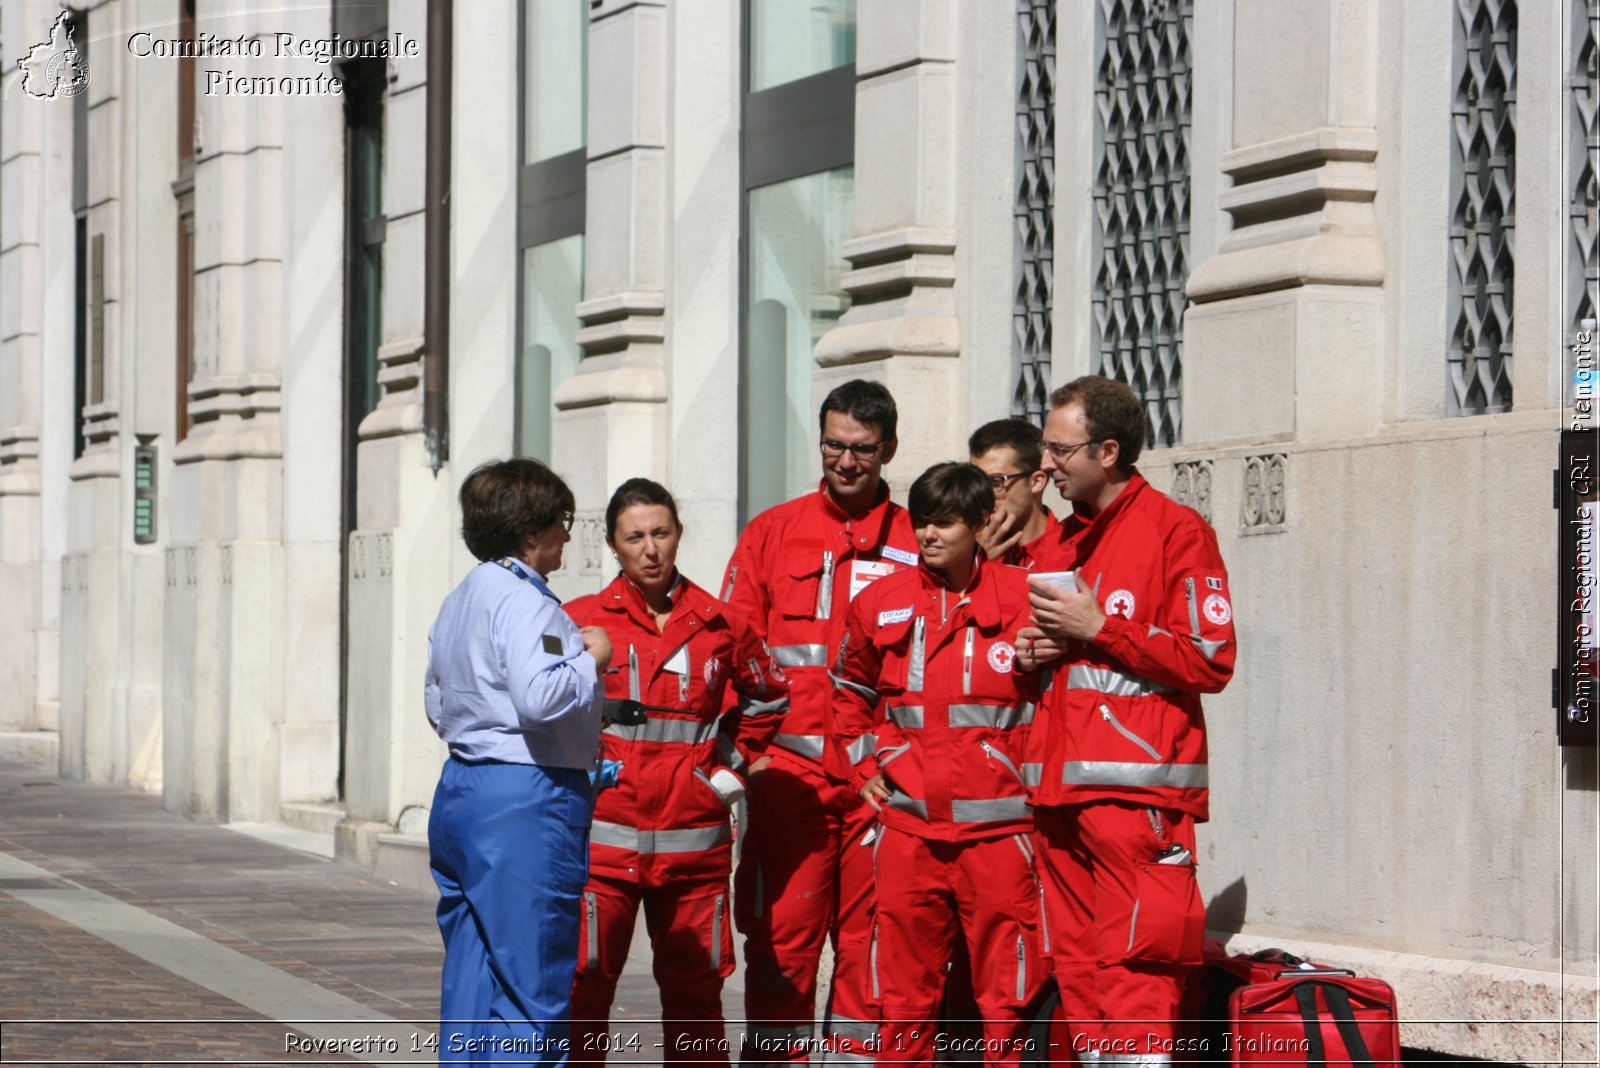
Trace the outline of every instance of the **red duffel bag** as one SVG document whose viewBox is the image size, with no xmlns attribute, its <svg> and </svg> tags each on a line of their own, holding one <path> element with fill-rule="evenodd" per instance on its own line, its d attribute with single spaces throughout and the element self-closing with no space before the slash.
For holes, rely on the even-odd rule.
<svg viewBox="0 0 1600 1068">
<path fill-rule="evenodd" d="M 1234 1030 L 1229 1044 L 1232 1064 L 1304 1064 L 1310 1066 L 1359 1065 L 1368 1068 L 1399 1063 L 1401 1055 L 1397 1013 L 1392 988 L 1384 981 L 1331 970 L 1311 972 L 1286 968 L 1270 981 L 1252 983 L 1235 990 L 1230 997 L 1230 1014 Z"/>
</svg>

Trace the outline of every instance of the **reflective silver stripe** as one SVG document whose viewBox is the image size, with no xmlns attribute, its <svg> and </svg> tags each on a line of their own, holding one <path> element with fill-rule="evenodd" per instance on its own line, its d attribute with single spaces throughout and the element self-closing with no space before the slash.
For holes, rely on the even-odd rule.
<svg viewBox="0 0 1600 1068">
<path fill-rule="evenodd" d="M 965 630 L 963 662 L 963 695 L 970 695 L 971 691 L 972 664 L 975 640 L 975 628 L 970 625 Z"/>
<path fill-rule="evenodd" d="M 717 738 L 717 749 L 725 764 L 734 771 L 741 771 L 747 764 L 746 758 L 739 750 L 734 742 L 723 734 Z"/>
<path fill-rule="evenodd" d="M 716 724 L 695 720 L 664 718 L 649 718 L 642 724 L 628 725 L 610 724 L 603 729 L 605 734 L 627 741 L 661 743 L 700 744 L 710 739 L 715 730 Z"/>
<path fill-rule="evenodd" d="M 1199 615 L 1195 581 L 1192 576 L 1185 579 L 1186 596 L 1190 625 L 1190 634 L 1198 638 L 1200 633 Z"/>
<path fill-rule="evenodd" d="M 635 646 L 630 643 L 628 655 L 629 685 L 629 698 L 636 701 L 641 701 L 641 691 L 639 679 L 638 660 Z"/>
<path fill-rule="evenodd" d="M 1066 681 L 1066 688 L 1074 690 L 1090 690 L 1114 696 L 1136 697 L 1157 693 L 1171 692 L 1171 687 L 1131 674 L 1125 674 L 1114 669 L 1077 664 L 1070 667 Z"/>
<path fill-rule="evenodd" d="M 878 925 L 874 922 L 872 932 L 869 960 L 871 977 L 871 990 L 873 999 L 881 998 L 878 967 Z"/>
<path fill-rule="evenodd" d="M 1226 641 L 1218 640 L 1214 641 L 1203 639 L 1195 635 L 1191 640 L 1199 649 L 1204 657 L 1209 660 L 1214 659 L 1218 651 L 1226 645 Z"/>
<path fill-rule="evenodd" d="M 587 959 L 586 970 L 595 971 L 599 966 L 599 938 L 596 894 L 587 891 L 584 896 L 586 923 L 586 953 Z"/>
<path fill-rule="evenodd" d="M 1025 835 L 1021 833 L 1011 835 L 1013 841 L 1018 845 L 1019 851 L 1023 854 L 1031 869 L 1034 863 L 1034 854 L 1033 847 Z"/>
<path fill-rule="evenodd" d="M 878 740 L 874 734 L 865 734 L 852 741 L 847 748 L 847 754 L 852 765 L 859 763 L 876 750 Z"/>
<path fill-rule="evenodd" d="M 1026 997 L 1027 966 L 1026 959 L 1025 942 L 1023 937 L 1019 935 L 1017 941 L 1017 978 L 1016 997 L 1019 1002 L 1024 1001 Z"/>
<path fill-rule="evenodd" d="M 766 715 L 778 714 L 786 712 L 789 706 L 789 699 L 786 697 L 770 701 L 760 701 L 748 698 L 741 700 L 738 707 L 741 714 L 748 719 Z"/>
<path fill-rule="evenodd" d="M 816 620 L 828 620 L 831 616 L 833 589 L 834 555 L 832 551 L 824 551 L 823 556 L 823 563 L 816 604 L 815 615 Z"/>
<path fill-rule="evenodd" d="M 952 802 L 952 821 L 959 823 L 979 823 L 1027 819 L 1031 814 L 1031 809 L 1025 798 L 1019 796 L 971 800 L 956 800 Z"/>
<path fill-rule="evenodd" d="M 1141 901 L 1136 898 L 1130 921 L 1130 926 L 1126 952 L 1131 954 L 1134 945 Z"/>
<path fill-rule="evenodd" d="M 729 570 L 726 583 L 721 598 L 724 602 L 730 602 L 734 590 L 738 572 L 738 566 L 731 566 Z"/>
<path fill-rule="evenodd" d="M 826 1033 L 853 1041 L 870 1041 L 878 1035 L 879 1025 L 878 1021 L 869 1021 L 859 1020 L 831 1013 L 827 1018 L 824 1027 Z"/>
<path fill-rule="evenodd" d="M 1022 706 L 974 704 L 951 704 L 948 710 L 949 726 L 953 728 L 979 727 L 1005 730 L 1031 721 L 1033 709 L 1031 703 Z"/>
<path fill-rule="evenodd" d="M 1024 762 L 1021 767 L 1023 784 L 1027 786 L 1039 786 L 1042 781 L 1042 763 L 1036 762 Z"/>
<path fill-rule="evenodd" d="M 783 667 L 821 667 L 826 665 L 827 650 L 825 644 L 797 644 L 795 645 L 773 646 L 771 650 L 774 659 Z"/>
<path fill-rule="evenodd" d="M 913 798 L 901 792 L 894 791 L 887 797 L 887 802 L 890 807 L 916 815 L 925 820 L 928 819 L 926 802 L 920 799 Z"/>
<path fill-rule="evenodd" d="M 727 823 L 701 827 L 648 831 L 597 820 L 592 823 L 591 842 L 618 848 L 628 849 L 641 854 L 677 853 L 703 851 L 731 841 L 731 830 Z"/>
<path fill-rule="evenodd" d="M 910 652 L 907 689 L 911 691 L 921 691 L 924 687 L 925 648 L 926 625 L 924 616 L 917 616 L 914 624 Z"/>
<path fill-rule="evenodd" d="M 845 678 L 830 671 L 829 678 L 835 686 L 848 689 L 860 695 L 874 705 L 880 700 L 880 695 L 873 689 Z"/>
<path fill-rule="evenodd" d="M 721 962 L 721 943 L 724 907 L 724 894 L 717 894 L 714 903 L 711 932 L 711 966 L 713 970 L 719 969 Z"/>
<path fill-rule="evenodd" d="M 1208 767 L 1204 764 L 1156 764 L 1137 762 L 1088 761 L 1071 761 L 1063 766 L 1061 785 L 1101 785 L 1190 789 L 1204 788 L 1208 786 Z"/>
<path fill-rule="evenodd" d="M 924 727 L 924 706 L 891 706 L 888 710 L 888 719 L 901 728 L 920 729 Z"/>
<path fill-rule="evenodd" d="M 1161 761 L 1164 757 L 1157 749 L 1141 737 L 1122 724 L 1118 718 L 1113 714 L 1109 706 L 1102 703 L 1098 707 L 1103 719 L 1110 724 L 1120 734 L 1147 753 L 1152 760 Z"/>
<path fill-rule="evenodd" d="M 1147 637 L 1152 637 L 1157 635 L 1161 635 L 1171 637 L 1170 632 L 1164 630 L 1152 624 L 1148 627 Z"/>
<path fill-rule="evenodd" d="M 824 736 L 819 734 L 813 735 L 779 734 L 772 740 L 776 744 L 797 754 L 819 760 L 823 757 L 825 742 Z"/>
</svg>

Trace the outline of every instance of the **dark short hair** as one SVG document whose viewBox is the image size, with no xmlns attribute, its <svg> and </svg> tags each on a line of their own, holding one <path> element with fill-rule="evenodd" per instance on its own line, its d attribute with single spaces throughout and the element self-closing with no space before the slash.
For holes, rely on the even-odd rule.
<svg viewBox="0 0 1600 1068">
<path fill-rule="evenodd" d="M 973 464 L 952 461 L 935 464 L 924 471 L 911 485 L 907 500 L 913 526 L 920 526 L 930 522 L 959 518 L 972 527 L 979 527 L 995 505 L 994 491 L 987 475 Z"/>
<path fill-rule="evenodd" d="M 621 512 L 634 505 L 658 505 L 667 508 L 671 516 L 674 526 L 681 529 L 681 523 L 673 496 L 666 488 L 655 481 L 637 476 L 622 483 L 612 495 L 606 511 L 606 523 L 607 537 L 614 537 L 616 525 Z"/>
<path fill-rule="evenodd" d="M 999 447 L 1010 448 L 1025 471 L 1032 472 L 1040 469 L 1042 462 L 1042 431 L 1029 420 L 1018 418 L 1008 418 L 993 421 L 983 425 L 970 436 L 968 446 L 970 456 L 975 459 Z"/>
<path fill-rule="evenodd" d="M 519 457 L 482 463 L 468 475 L 457 494 L 462 513 L 462 536 L 469 550 L 480 562 L 520 554 L 524 534 L 538 534 L 561 520 L 563 513 L 575 511 L 575 497 L 567 484 L 546 465 L 535 459 Z"/>
<path fill-rule="evenodd" d="M 1074 402 L 1081 404 L 1084 410 L 1090 439 L 1096 443 L 1114 439 L 1119 445 L 1118 467 L 1125 474 L 1131 473 L 1144 444 L 1146 429 L 1143 406 L 1139 398 L 1126 383 L 1100 376 L 1082 376 L 1058 388 L 1049 396 L 1052 409 L 1063 407 Z"/>
<path fill-rule="evenodd" d="M 825 429 L 827 413 L 836 412 L 848 416 L 863 425 L 876 429 L 884 442 L 897 440 L 897 410 L 895 402 L 887 388 L 878 383 L 855 378 L 836 387 L 825 398 L 819 412 L 819 430 Z"/>
</svg>

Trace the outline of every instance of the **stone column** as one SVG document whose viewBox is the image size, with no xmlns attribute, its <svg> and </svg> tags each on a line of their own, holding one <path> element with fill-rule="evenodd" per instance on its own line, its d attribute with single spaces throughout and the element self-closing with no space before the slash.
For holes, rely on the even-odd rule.
<svg viewBox="0 0 1600 1068">
<path fill-rule="evenodd" d="M 1233 182 L 1218 197 L 1231 222 L 1216 254 L 1193 269 L 1186 289 L 1193 302 L 1185 321 L 1183 442 L 1188 445 L 1247 438 L 1327 438 L 1367 433 L 1383 421 L 1382 374 L 1386 349 L 1382 289 L 1386 268 L 1373 205 L 1377 190 L 1377 29 L 1373 0 L 1315 0 L 1289 5 L 1263 0 L 1239 0 L 1234 20 L 1233 139 L 1221 156 L 1221 171 Z M 1239 404 L 1241 382 L 1249 382 L 1257 403 Z"/>
<path fill-rule="evenodd" d="M 901 418 L 898 470 L 913 474 L 949 452 L 950 441 L 965 440 L 963 386 L 959 371 L 961 335 L 954 301 L 956 230 L 956 113 L 957 5 L 951 0 L 909 0 L 896 4 L 863 4 L 858 6 L 854 237 L 842 248 L 853 269 L 842 278 L 852 305 L 816 346 L 815 404 L 838 383 L 858 376 L 879 379 L 891 390 L 902 413 L 922 412 L 919 418 Z"/>
<path fill-rule="evenodd" d="M 72 278 L 72 97 L 35 100 L 21 90 L 22 70 L 13 62 L 0 77 L 0 183 L 0 274 L 9 298 L 0 304 L 0 381 L 12 384 L 0 392 L 0 602 L 7 605 L 0 627 L 0 729 L 55 731 L 59 713 L 60 570 L 66 524 L 66 469 L 72 458 L 73 291 L 71 285 L 49 280 Z M 59 10 L 42 0 L 29 0 L 8 13 L 3 35 L 4 54 L 21 57 L 47 36 Z"/>
<path fill-rule="evenodd" d="M 592 0 L 589 35 L 585 298 L 576 310 L 581 326 L 576 337 L 585 355 L 575 375 L 556 389 L 552 465 L 569 480 L 588 526 L 603 509 L 611 488 L 630 475 L 664 478 L 667 468 L 666 341 L 664 281 L 668 224 L 666 127 L 668 19 L 663 0 Z"/>
<path fill-rule="evenodd" d="M 194 268 L 194 376 L 187 390 L 193 427 L 175 449 L 168 556 L 165 664 L 164 799 L 170 809 L 221 821 L 277 818 L 278 718 L 282 700 L 283 546 L 282 542 L 283 444 L 279 411 L 285 341 L 282 290 L 284 247 L 282 129 L 295 108 L 334 106 L 319 98 L 263 99 L 251 96 L 204 95 L 197 98 Z M 278 15 L 201 2 L 199 23 L 218 36 L 270 34 L 283 26 Z M 265 58 L 248 59 L 251 76 L 303 73 L 268 50 Z M 229 68 L 229 59 L 200 59 L 201 87 L 209 70 Z"/>
<path fill-rule="evenodd" d="M 511 390 L 499 386 L 475 397 L 466 385 L 480 356 L 497 371 L 510 362 L 511 340 L 494 332 L 510 318 L 511 296 L 503 294 L 505 313 L 495 317 L 463 303 L 459 288 L 453 292 L 450 372 L 451 460 L 435 475 L 424 435 L 424 316 L 428 62 L 427 4 L 421 0 L 390 3 L 389 30 L 419 42 L 418 54 L 391 61 L 384 116 L 382 341 L 377 356 L 382 397 L 360 424 L 356 466 L 357 512 L 344 556 L 348 592 L 348 651 L 346 664 L 345 807 L 349 818 L 340 830 L 340 852 L 368 866 L 378 863 L 379 835 L 393 829 L 406 805 L 428 803 L 444 752 L 422 712 L 422 688 L 429 625 L 451 582 L 445 569 L 455 517 L 454 486 L 474 462 L 470 414 L 493 404 L 501 393 L 509 417 Z M 456 3 L 455 171 L 450 195 L 452 276 L 480 245 L 481 228 L 454 225 L 461 218 L 515 204 L 514 196 L 491 194 L 459 183 L 480 166 L 498 178 L 515 170 L 476 156 L 468 146 L 481 136 L 472 119 L 494 127 L 493 141 L 514 152 L 503 118 L 516 107 L 514 93 L 476 95 L 468 88 L 481 75 L 485 84 L 512 85 L 515 14 L 508 7 Z M 509 290 L 508 258 L 487 257 Z M 514 224 L 500 217 L 498 227 L 514 234 Z"/>
</svg>

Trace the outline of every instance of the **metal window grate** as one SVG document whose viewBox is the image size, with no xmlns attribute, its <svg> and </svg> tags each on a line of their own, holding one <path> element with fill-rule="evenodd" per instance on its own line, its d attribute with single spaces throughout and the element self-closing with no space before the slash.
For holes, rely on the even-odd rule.
<svg viewBox="0 0 1600 1068">
<path fill-rule="evenodd" d="M 1189 244 L 1192 1 L 1188 0 L 1099 0 L 1096 35 L 1095 281 L 1092 296 L 1096 337 L 1096 372 L 1128 383 L 1144 401 L 1148 444 L 1161 448 L 1181 441 L 1181 359 Z"/>
<path fill-rule="evenodd" d="M 1450 262 L 1447 411 L 1454 416 L 1509 411 L 1512 406 L 1516 56 L 1517 52 L 1517 6 L 1514 0 L 1456 0 L 1453 27 L 1455 95 L 1452 111 Z"/>
<path fill-rule="evenodd" d="M 1569 289 L 1567 307 L 1573 310 L 1569 326 L 1574 335 L 1596 316 L 1596 295 L 1600 290 L 1600 189 L 1597 185 L 1597 158 L 1600 154 L 1600 50 L 1596 50 L 1600 32 L 1600 0 L 1573 0 L 1569 123 L 1570 127 L 1569 163 L 1571 170 L 1570 203 L 1569 207 L 1572 245 L 1569 261 Z"/>
<path fill-rule="evenodd" d="M 1042 425 L 1048 406 L 1052 337 L 1053 264 L 1055 53 L 1055 0 L 1018 0 L 1017 21 L 1019 58 L 1016 106 L 1016 185 L 1014 207 L 1013 395 L 1011 413 Z"/>
</svg>

